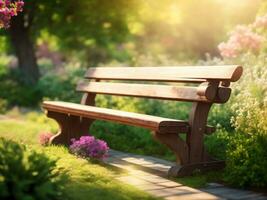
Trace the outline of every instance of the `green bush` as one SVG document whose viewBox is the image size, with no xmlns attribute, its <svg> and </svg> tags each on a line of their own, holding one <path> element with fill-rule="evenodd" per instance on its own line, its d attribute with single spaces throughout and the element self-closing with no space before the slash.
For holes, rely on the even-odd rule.
<svg viewBox="0 0 267 200">
<path fill-rule="evenodd" d="M 219 130 L 214 134 L 205 138 L 205 146 L 208 153 L 217 159 L 224 160 L 226 159 L 226 149 L 230 139 L 231 141 L 232 133 L 229 133 L 224 130 Z"/>
<path fill-rule="evenodd" d="M 265 66 L 265 56 L 261 55 L 255 56 L 248 54 L 243 56 L 243 62 L 247 63 L 252 62 L 249 67 L 245 68 L 245 72 L 242 80 L 235 91 L 234 101 L 232 105 L 232 110 L 234 110 L 235 114 L 232 119 L 232 122 L 235 127 L 237 132 L 229 142 L 226 154 L 227 164 L 225 178 L 229 183 L 240 186 L 251 186 L 262 187 L 267 186 L 267 177 L 266 173 L 267 167 L 267 123 L 266 119 L 267 113 L 267 103 L 266 99 L 267 93 L 267 72 Z"/>
<path fill-rule="evenodd" d="M 236 133 L 229 142 L 226 154 L 226 166 L 225 181 L 233 185 L 237 186 L 246 187 L 250 186 L 259 187 L 267 187 L 267 172 L 266 174 L 267 166 L 267 137 L 266 133 L 264 134 L 260 134 L 250 135 L 242 133 Z"/>
<path fill-rule="evenodd" d="M 36 199 L 41 200 L 57 199 L 61 194 L 61 188 L 60 183 L 61 179 L 59 175 L 55 171 L 56 161 L 50 159 L 43 154 L 30 150 L 28 150 L 23 146 L 15 142 L 1 138 L 0 139 L 0 199 L 5 200 L 32 200 Z"/>
<path fill-rule="evenodd" d="M 36 107 L 44 98 L 54 100 L 58 100 L 74 102 L 79 102 L 81 98 L 81 94 L 76 92 L 75 89 L 79 79 L 83 79 L 82 78 L 85 72 L 85 70 L 81 68 L 76 69 L 69 69 L 66 65 L 66 71 L 60 73 L 52 72 L 44 74 L 40 79 L 36 85 L 28 85 L 24 84 L 22 74 L 17 70 L 11 70 L 6 67 L 2 66 L 0 62 L 0 92 L 0 99 L 4 99 L 7 103 L 8 106 Z"/>
<path fill-rule="evenodd" d="M 0 89 L 1 93 L 0 94 L 0 98 L 5 99 L 7 102 L 8 106 L 13 106 L 15 105 L 32 107 L 36 106 L 40 101 L 42 98 L 41 92 L 38 88 L 31 86 L 23 84 L 22 76 L 21 75 L 18 71 L 14 70 L 7 70 L 7 72 L 2 74 L 0 74 L 0 80 L 1 84 L 0 85 Z"/>
<path fill-rule="evenodd" d="M 57 100 L 73 102 L 79 102 L 81 98 L 81 94 L 75 91 L 78 80 L 77 81 L 78 77 L 70 74 L 66 76 L 64 75 L 46 74 L 45 76 L 41 77 L 36 88 L 40 91 L 42 92 L 42 97 L 44 97 L 51 100 Z M 80 78 L 83 76 L 79 77 Z"/>
<path fill-rule="evenodd" d="M 234 131 L 234 127 L 232 123 L 231 124 L 231 119 L 235 114 L 235 113 L 231 108 L 232 103 L 232 99 L 230 99 L 230 101 L 225 104 L 218 104 L 213 106 L 209 114 L 208 119 L 208 123 L 211 125 L 216 127 L 220 129 L 222 128 L 227 131 L 230 132 Z"/>
</svg>

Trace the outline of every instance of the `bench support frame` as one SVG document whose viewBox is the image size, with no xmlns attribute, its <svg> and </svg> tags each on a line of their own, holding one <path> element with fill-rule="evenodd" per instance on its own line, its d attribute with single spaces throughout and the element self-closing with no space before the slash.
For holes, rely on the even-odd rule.
<svg viewBox="0 0 267 200">
<path fill-rule="evenodd" d="M 60 145 L 64 144 L 65 145 L 70 145 L 71 141 L 71 139 L 77 139 L 84 135 L 88 135 L 89 133 L 89 129 L 91 125 L 94 120 L 71 115 L 68 115 L 50 111 L 48 111 L 47 116 L 56 120 L 60 127 L 60 131 L 57 134 L 50 138 L 50 144 Z"/>
<path fill-rule="evenodd" d="M 61 113 L 49 111 L 47 113 L 47 117 L 54 119 L 59 124 L 60 130 L 57 134 L 50 138 L 50 144 L 61 145 L 70 145 L 71 143 L 71 139 L 78 139 L 82 136 L 88 135 L 89 133 L 90 128 L 92 124 L 95 120 L 81 117 L 78 116 L 68 115 Z M 91 105 L 91 106 L 95 105 L 95 96 L 97 96 L 93 93 L 87 93 L 85 94 L 84 94 L 81 100 L 81 104 L 86 105 Z"/>
</svg>

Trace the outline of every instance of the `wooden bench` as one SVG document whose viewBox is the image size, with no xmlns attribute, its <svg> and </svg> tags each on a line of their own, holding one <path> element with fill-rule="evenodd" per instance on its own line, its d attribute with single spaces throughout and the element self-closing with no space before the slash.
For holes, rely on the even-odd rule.
<svg viewBox="0 0 267 200">
<path fill-rule="evenodd" d="M 230 83 L 239 80 L 243 70 L 241 66 L 185 66 L 183 67 L 106 67 L 90 68 L 86 73 L 84 81 L 78 84 L 77 91 L 84 93 L 80 104 L 55 101 L 47 101 L 43 102 L 43 107 L 46 111 L 48 117 L 52 118 L 57 121 L 60 126 L 61 131 L 49 140 L 53 144 L 58 144 L 69 145 L 72 138 L 77 138 L 88 133 L 91 126 L 94 120 L 103 120 L 116 122 L 124 124 L 143 127 L 151 130 L 155 139 L 164 144 L 176 154 L 177 162 L 177 166 L 173 166 L 169 171 L 169 175 L 174 176 L 182 176 L 191 174 L 196 169 L 204 171 L 204 170 L 217 169 L 224 167 L 224 161 L 218 161 L 212 158 L 208 155 L 203 146 L 204 134 L 212 134 L 216 129 L 207 125 L 207 119 L 209 111 L 213 103 L 221 104 L 227 102 L 231 93 Z M 149 98 L 180 101 L 193 102 L 191 111 L 189 114 L 189 119 L 185 121 L 129 112 L 97 107 L 95 105 L 95 100 L 96 94 L 101 94 Z M 186 134 L 186 141 L 179 136 L 182 133 Z M 185 82 L 185 86 L 180 84 Z"/>
</svg>

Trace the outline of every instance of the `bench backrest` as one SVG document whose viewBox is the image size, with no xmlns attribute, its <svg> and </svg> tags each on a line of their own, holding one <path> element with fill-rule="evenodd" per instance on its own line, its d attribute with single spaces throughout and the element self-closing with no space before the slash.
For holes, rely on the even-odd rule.
<svg viewBox="0 0 267 200">
<path fill-rule="evenodd" d="M 104 94 L 124 96 L 142 97 L 151 98 L 171 100 L 197 102 L 203 102 L 224 103 L 229 99 L 231 91 L 229 87 L 231 82 L 235 82 L 241 77 L 243 69 L 241 66 L 233 65 L 229 65 L 225 66 L 194 66 L 160 67 L 106 67 L 90 68 L 86 73 L 85 78 L 92 81 L 84 81 L 78 84 L 77 91 L 96 94 Z M 193 86 L 188 86 L 174 85 L 174 83 L 193 83 Z"/>
</svg>

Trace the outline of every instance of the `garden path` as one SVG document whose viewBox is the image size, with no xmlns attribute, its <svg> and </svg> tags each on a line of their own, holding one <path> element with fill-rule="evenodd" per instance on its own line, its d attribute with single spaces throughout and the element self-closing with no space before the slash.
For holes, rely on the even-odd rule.
<svg viewBox="0 0 267 200">
<path fill-rule="evenodd" d="M 166 176 L 168 170 L 170 166 L 174 165 L 174 163 L 170 162 L 160 159 L 148 156 L 143 156 L 126 153 L 118 152 L 120 151 L 110 150 L 110 156 L 104 161 L 111 165 L 124 170 L 128 173 L 119 175 L 115 178 L 121 181 L 135 186 L 140 189 L 145 191 L 155 196 L 160 197 L 167 200 L 176 200 L 180 199 L 184 200 L 189 199 L 195 200 L 224 199 L 231 199 L 235 200 L 240 199 L 267 200 L 267 196 L 264 196 L 264 194 L 258 193 L 251 191 L 230 188 L 220 184 L 214 183 L 209 183 L 207 187 L 200 189 L 196 189 L 189 187 L 183 185 L 177 182 L 167 179 Z"/>
</svg>

